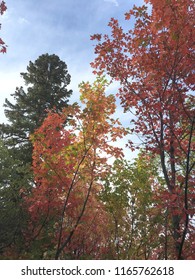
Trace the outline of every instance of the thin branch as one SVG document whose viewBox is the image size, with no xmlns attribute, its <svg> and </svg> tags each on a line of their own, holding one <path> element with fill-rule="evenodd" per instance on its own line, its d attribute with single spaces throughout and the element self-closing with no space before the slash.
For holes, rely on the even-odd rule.
<svg viewBox="0 0 195 280">
<path fill-rule="evenodd" d="M 72 190 L 74 185 L 75 185 L 75 181 L 79 171 L 80 167 L 84 160 L 88 152 L 91 148 L 91 145 L 85 152 L 77 167 L 75 172 L 70 186 L 65 200 L 61 216 L 61 220 L 60 231 L 58 240 L 58 244 L 56 252 L 56 256 L 58 259 L 59 255 L 58 257 L 58 252 L 60 249 L 60 247 L 62 236 L 63 227 L 64 217 L 66 209 L 70 195 L 70 194 Z"/>
<path fill-rule="evenodd" d="M 185 224 L 182 236 L 182 240 L 181 241 L 179 250 L 178 259 L 182 259 L 182 252 L 186 236 L 188 228 L 189 221 L 188 206 L 188 185 L 189 177 L 190 159 L 191 147 L 193 132 L 195 120 L 195 117 L 194 117 L 191 128 L 190 133 L 188 145 L 188 150 L 186 164 L 186 168 L 185 185 L 185 201 L 184 199 L 185 205 Z"/>
<path fill-rule="evenodd" d="M 82 217 L 85 211 L 86 206 L 89 198 L 89 194 L 90 195 L 94 180 L 94 178 L 93 177 L 90 183 L 90 185 L 88 189 L 87 195 L 84 202 L 80 215 L 79 215 L 75 224 L 69 235 L 60 247 L 60 243 L 59 242 L 55 257 L 56 261 L 58 259 L 60 255 L 63 250 L 67 245 L 70 241 L 76 229 L 79 224 Z M 95 160 L 93 166 L 94 168 L 95 166 Z M 62 230 L 62 225 L 61 228 Z M 59 240 L 61 241 L 60 238 Z"/>
</svg>

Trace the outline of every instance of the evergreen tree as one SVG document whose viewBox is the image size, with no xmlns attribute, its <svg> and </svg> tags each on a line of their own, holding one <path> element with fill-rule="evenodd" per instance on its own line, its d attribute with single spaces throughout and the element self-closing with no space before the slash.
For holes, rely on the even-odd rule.
<svg viewBox="0 0 195 280">
<path fill-rule="evenodd" d="M 39 127 L 47 115 L 48 111 L 53 109 L 58 112 L 68 104 L 68 98 L 72 93 L 73 91 L 66 89 L 70 82 L 70 76 L 67 70 L 67 66 L 65 62 L 61 61 L 57 55 L 43 54 L 34 63 L 30 61 L 29 65 L 26 73 L 21 73 L 27 88 L 26 90 L 22 87 L 17 87 L 15 93 L 11 95 L 15 98 L 15 104 L 11 103 L 7 98 L 5 101 L 5 114 L 10 124 L 1 124 L 1 133 L 6 142 L 9 147 L 16 148 L 17 158 L 22 155 L 22 159 L 26 162 L 31 161 L 31 157 L 32 149 L 29 140 L 29 135 L 34 132 L 35 129 Z"/>
<path fill-rule="evenodd" d="M 23 201 L 22 197 L 27 194 L 31 189 L 33 180 L 32 175 L 31 169 L 29 164 L 24 164 L 15 158 L 13 151 L 7 148 L 4 144 L 0 138 L 0 255 L 7 251 L 7 256 L 4 255 L 4 257 L 9 257 L 9 251 L 12 247 L 13 244 L 17 244 L 18 251 L 20 251 L 24 244 L 23 234 L 23 230 L 28 220 L 28 218 L 23 208 Z"/>
<path fill-rule="evenodd" d="M 46 116 L 49 110 L 54 110 L 59 113 L 64 107 L 68 105 L 68 98 L 73 91 L 66 89 L 70 82 L 70 76 L 67 70 L 67 65 L 55 55 L 43 54 L 34 63 L 30 61 L 29 65 L 26 73 L 21 73 L 25 83 L 26 89 L 22 87 L 18 87 L 13 95 L 15 102 L 13 105 L 7 98 L 4 103 L 5 113 L 9 124 L 0 124 L 0 131 L 1 135 L 0 144 L 0 232 L 0 255 L 5 256 L 2 258 L 9 258 L 9 252 L 14 244 L 17 244 L 18 254 L 23 250 L 23 232 L 28 218 L 24 210 L 23 203 L 23 195 L 29 194 L 34 184 L 31 165 L 32 161 L 32 146 L 29 137 L 42 123 Z"/>
</svg>

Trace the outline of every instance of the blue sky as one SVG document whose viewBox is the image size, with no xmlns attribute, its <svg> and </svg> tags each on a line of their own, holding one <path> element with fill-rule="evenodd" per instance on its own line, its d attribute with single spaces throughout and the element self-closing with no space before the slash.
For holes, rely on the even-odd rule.
<svg viewBox="0 0 195 280">
<path fill-rule="evenodd" d="M 0 31 L 0 37 L 5 41 L 8 46 L 7 54 L 0 54 L 0 122 L 6 122 L 3 105 L 5 97 L 12 101 L 10 94 L 15 93 L 15 87 L 23 85 L 23 81 L 20 76 L 20 72 L 25 72 L 30 60 L 34 61 L 41 55 L 46 53 L 59 55 L 60 59 L 66 62 L 71 78 L 71 83 L 70 87 L 73 91 L 72 101 L 79 101 L 78 84 L 82 81 L 93 81 L 95 77 L 92 73 L 90 65 L 94 58 L 94 42 L 90 40 L 90 35 L 97 33 L 108 33 L 109 29 L 107 25 L 111 16 L 119 19 L 120 23 L 125 25 L 124 15 L 134 4 L 139 5 L 143 4 L 143 0 L 61 0 L 19 0 L 15 1 L 11 0 L 6 0 L 8 9 L 4 15 L 0 17 L 0 23 L 2 23 L 2 28 Z M 122 109 L 118 106 L 117 113 L 119 118 L 123 122 L 128 119 L 123 113 Z M 117 89 L 112 86 L 111 93 L 116 93 Z"/>
</svg>

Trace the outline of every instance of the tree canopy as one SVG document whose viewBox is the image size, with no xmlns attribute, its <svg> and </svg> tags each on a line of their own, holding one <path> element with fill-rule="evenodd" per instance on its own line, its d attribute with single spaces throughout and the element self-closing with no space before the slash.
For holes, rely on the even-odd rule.
<svg viewBox="0 0 195 280">
<path fill-rule="evenodd" d="M 194 169 L 195 165 L 194 156 L 195 107 L 194 86 L 194 8 L 193 1 L 152 1 L 144 1 L 151 4 L 153 10 L 148 14 L 147 6 L 135 7 L 124 15 L 128 22 L 133 16 L 135 20 L 134 28 L 126 31 L 120 26 L 117 19 L 112 18 L 109 24 L 111 31 L 111 35 L 104 35 L 96 34 L 91 38 L 98 41 L 95 49 L 96 57 L 92 65 L 95 69 L 95 73 L 106 73 L 114 80 L 119 80 L 121 86 L 118 93 L 125 111 L 135 112 L 137 117 L 131 121 L 135 124 L 131 131 L 136 133 L 141 137 L 145 147 L 155 155 L 159 155 L 163 174 L 169 192 L 180 204 L 170 206 L 172 213 L 173 236 L 175 241 L 175 249 L 179 259 L 184 257 L 182 251 L 189 225 L 189 217 L 191 213 L 192 201 L 190 188 L 194 185 Z"/>
<path fill-rule="evenodd" d="M 0 240 L 2 243 L 1 249 L 17 242 L 18 248 L 23 246 L 23 231 L 28 217 L 23 210 L 23 196 L 21 193 L 21 188 L 23 193 L 29 194 L 34 184 L 34 180 L 32 170 L 32 144 L 29 138 L 32 133 L 41 125 L 50 110 L 55 110 L 55 112 L 61 112 L 68 104 L 68 98 L 73 91 L 66 89 L 70 82 L 70 76 L 67 70 L 67 66 L 65 62 L 61 61 L 57 55 L 43 54 L 34 63 L 30 62 L 26 73 L 21 73 L 27 88 L 25 91 L 23 87 L 17 88 L 13 95 L 16 103 L 12 103 L 6 99 L 5 104 L 5 113 L 9 123 L 0 125 L 1 135 L 2 136 L 0 154 L 1 159 L 0 186 L 0 193 L 2 209 L 1 214 L 2 231 L 0 233 Z"/>
<path fill-rule="evenodd" d="M 27 88 L 21 87 L 17 87 L 15 93 L 11 95 L 14 97 L 15 103 L 12 103 L 6 98 L 4 106 L 5 108 L 5 114 L 8 120 L 8 124 L 1 124 L 1 133 L 8 143 L 9 146 L 22 146 L 23 151 L 28 152 L 24 150 L 29 148 L 29 135 L 35 131 L 35 129 L 39 127 L 47 115 L 48 111 L 52 109 L 56 111 L 61 111 L 68 103 L 68 99 L 73 91 L 66 89 L 70 82 L 70 76 L 68 72 L 66 63 L 60 60 L 60 58 L 56 55 L 42 54 L 34 63 L 30 61 L 29 65 L 27 68 L 27 72 L 21 73 Z"/>
<path fill-rule="evenodd" d="M 17 89 L 14 94 L 15 103 L 5 102 L 5 111 L 9 124 L 1 124 L 0 159 L 0 257 L 6 259 L 112 259 L 122 260 L 137 259 L 143 260 L 150 259 L 160 260 L 169 259 L 195 259 L 195 190 L 195 123 L 194 66 L 194 2 L 190 0 L 145 0 L 145 5 L 139 7 L 135 6 L 125 13 L 126 27 L 121 26 L 118 20 L 112 17 L 109 23 L 110 34 L 94 34 L 91 39 L 96 41 L 95 58 L 91 65 L 96 76 L 93 83 L 83 81 L 79 86 L 81 104 L 68 104 L 68 98 L 72 92 L 68 87 L 70 80 L 66 64 L 56 55 L 43 54 L 34 63 L 30 62 L 26 73 L 21 73 L 26 85 Z M 138 155 L 132 160 L 127 159 L 118 144 L 126 136 L 129 140 L 127 150 L 139 149 Z M 129 127 L 125 129 L 117 116 L 117 106 L 116 97 L 119 97 L 129 122 Z M 109 85 L 119 80 L 119 89 L 115 95 L 107 92 Z M 140 140 L 139 146 L 131 139 L 136 134 Z"/>
</svg>

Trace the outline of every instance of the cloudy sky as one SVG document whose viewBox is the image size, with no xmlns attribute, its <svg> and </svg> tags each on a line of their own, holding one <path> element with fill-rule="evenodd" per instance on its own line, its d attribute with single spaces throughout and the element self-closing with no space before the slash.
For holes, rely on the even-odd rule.
<svg viewBox="0 0 195 280">
<path fill-rule="evenodd" d="M 6 122 L 3 105 L 5 97 L 12 101 L 10 94 L 14 93 L 16 86 L 23 86 L 23 81 L 20 76 L 20 72 L 25 72 L 29 61 L 34 61 L 41 55 L 46 53 L 59 55 L 60 59 L 66 62 L 71 78 L 71 83 L 70 88 L 72 88 L 74 93 L 71 99 L 75 101 L 79 100 L 78 84 L 82 81 L 93 81 L 95 78 L 90 67 L 90 63 L 94 58 L 94 42 L 90 41 L 90 35 L 97 33 L 108 33 L 109 29 L 107 25 L 111 17 L 118 18 L 121 24 L 125 23 L 124 15 L 134 4 L 138 5 L 143 4 L 143 0 L 54 0 L 16 0 L 6 0 L 8 9 L 4 15 L 0 17 L 0 23 L 2 23 L 2 27 L 0 31 L 0 37 L 5 41 L 8 46 L 7 54 L 0 54 L 0 122 Z M 119 106 L 117 110 L 118 116 L 123 122 L 129 118 L 123 114 L 122 110 Z M 113 94 L 117 89 L 113 88 Z M 124 145 L 125 139 L 122 144 Z"/>
</svg>

